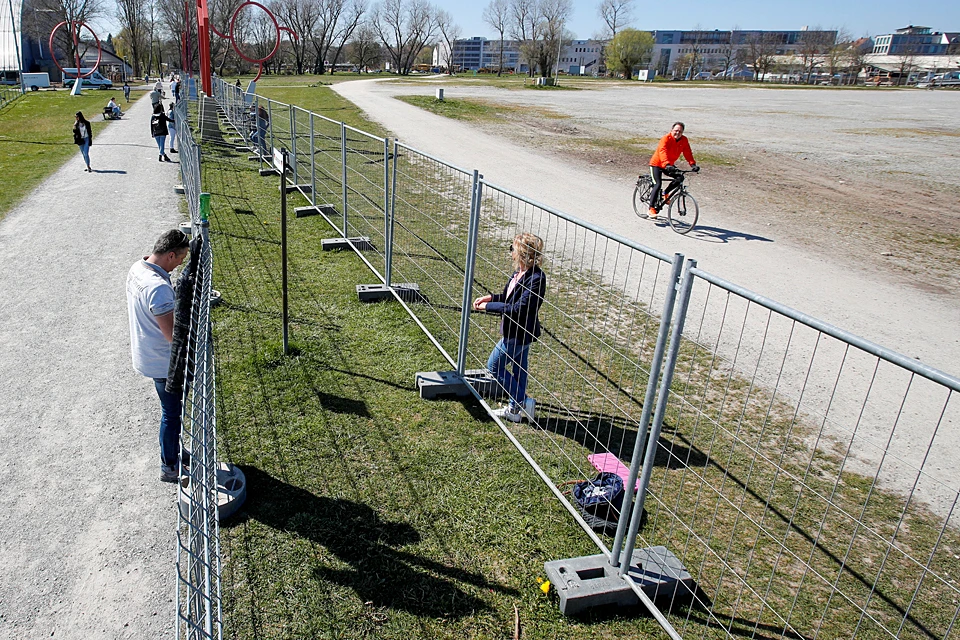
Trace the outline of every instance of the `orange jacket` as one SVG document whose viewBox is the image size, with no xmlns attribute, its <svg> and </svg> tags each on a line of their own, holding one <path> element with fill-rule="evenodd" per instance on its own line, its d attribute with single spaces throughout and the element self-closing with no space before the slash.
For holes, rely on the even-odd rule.
<svg viewBox="0 0 960 640">
<path fill-rule="evenodd" d="M 649 164 L 652 166 L 663 168 L 669 165 L 673 165 L 680 156 L 682 154 L 690 165 L 696 165 L 688 140 L 685 136 L 681 136 L 679 140 L 674 139 L 672 135 L 667 133 L 660 141 L 656 151 L 651 158 Z"/>
</svg>

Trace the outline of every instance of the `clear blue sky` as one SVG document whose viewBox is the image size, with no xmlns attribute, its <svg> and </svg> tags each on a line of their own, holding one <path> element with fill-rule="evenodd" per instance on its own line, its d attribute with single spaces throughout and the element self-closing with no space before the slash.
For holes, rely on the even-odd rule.
<svg viewBox="0 0 960 640">
<path fill-rule="evenodd" d="M 910 24 L 930 27 L 937 31 L 960 31 L 960 0 L 847 0 L 841 3 L 834 0 L 807 0 L 803 2 L 779 2 L 775 0 L 691 0 L 676 2 L 635 0 L 634 22 L 631 26 L 642 29 L 691 29 L 698 26 L 704 29 L 728 30 L 736 26 L 742 29 L 792 30 L 819 25 L 825 28 L 845 28 L 854 36 L 886 34 Z M 478 0 L 474 3 L 461 0 L 430 0 L 433 4 L 448 11 L 462 28 L 464 37 L 478 36 L 495 37 L 495 32 L 482 21 L 482 13 L 489 0 Z M 600 30 L 603 22 L 597 15 L 598 0 L 573 0 L 574 13 L 568 28 L 580 39 L 588 39 Z"/>
</svg>

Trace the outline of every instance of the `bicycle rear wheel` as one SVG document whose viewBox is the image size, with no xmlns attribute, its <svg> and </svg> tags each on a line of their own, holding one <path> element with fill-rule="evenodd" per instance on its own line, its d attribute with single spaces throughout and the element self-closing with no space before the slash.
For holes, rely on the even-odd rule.
<svg viewBox="0 0 960 640">
<path fill-rule="evenodd" d="M 680 234 L 686 234 L 694 228 L 697 222 L 699 213 L 699 208 L 695 199 L 687 191 L 683 191 L 675 195 L 668 208 L 667 215 L 668 221 L 673 230 Z"/>
<path fill-rule="evenodd" d="M 636 215 L 641 216 L 646 216 L 649 208 L 649 200 L 653 186 L 652 180 L 649 176 L 645 175 L 639 178 L 636 185 L 633 197 L 633 207 Z"/>
</svg>

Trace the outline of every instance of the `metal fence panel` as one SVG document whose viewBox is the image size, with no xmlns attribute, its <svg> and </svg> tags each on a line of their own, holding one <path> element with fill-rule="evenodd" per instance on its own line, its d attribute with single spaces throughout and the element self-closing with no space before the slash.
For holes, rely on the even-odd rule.
<svg viewBox="0 0 960 640">
<path fill-rule="evenodd" d="M 570 488 L 575 481 L 595 477 L 599 469 L 620 462 L 628 468 L 642 451 L 652 396 L 647 393 L 652 377 L 654 385 L 660 370 L 654 359 L 661 327 L 661 311 L 675 292 L 674 258 L 635 244 L 483 181 L 474 286 L 474 297 L 501 291 L 513 272 L 509 248 L 517 232 L 532 232 L 545 241 L 543 270 L 547 278 L 547 293 L 539 314 L 544 331 L 530 351 L 527 394 L 536 399 L 535 421 L 507 428 L 555 486 Z M 468 368 L 485 368 L 488 356 L 500 337 L 499 317 L 473 314 L 469 331 Z M 614 530 L 607 529 L 609 542 Z"/>
<path fill-rule="evenodd" d="M 467 235 L 472 198 L 473 174 L 399 143 L 395 143 L 395 167 L 391 176 L 396 186 L 392 198 L 392 264 L 391 284 L 412 283 L 418 284 L 421 296 L 416 307 L 417 318 L 440 346 L 449 363 L 454 366 L 457 357 L 465 268 L 467 257 Z"/>
<path fill-rule="evenodd" d="M 664 545 L 676 552 L 699 585 L 698 606 L 690 608 L 680 630 L 684 637 L 714 637 L 716 628 L 732 634 L 803 638 L 947 638 L 960 612 L 960 593 L 956 581 L 960 543 L 955 510 L 960 492 L 949 445 L 960 422 L 960 382 L 694 268 L 694 288 L 657 455 L 663 460 L 655 471 L 647 504 L 651 516 L 641 534 L 643 545 Z"/>
<path fill-rule="evenodd" d="M 388 197 L 387 175 L 389 170 L 388 141 L 345 125 L 344 130 L 345 153 L 343 157 L 345 161 L 343 171 L 347 187 L 345 192 L 346 234 L 348 238 L 364 237 L 369 239 L 369 250 L 364 250 L 364 258 L 380 279 L 384 280 Z"/>
</svg>

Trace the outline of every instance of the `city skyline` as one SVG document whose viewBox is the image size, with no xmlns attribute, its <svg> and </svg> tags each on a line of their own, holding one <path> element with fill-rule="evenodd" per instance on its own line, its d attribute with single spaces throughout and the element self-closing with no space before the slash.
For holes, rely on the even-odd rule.
<svg viewBox="0 0 960 640">
<path fill-rule="evenodd" d="M 960 31 L 960 3 L 929 0 L 921 0 L 909 4 L 887 0 L 852 0 L 841 5 L 829 0 L 809 0 L 798 7 L 755 0 L 729 0 L 725 3 L 691 0 L 679 5 L 635 3 L 632 27 L 647 30 L 690 30 L 698 27 L 707 30 L 729 30 L 735 28 L 750 30 L 798 30 L 802 27 L 845 30 L 855 37 L 886 34 L 909 25 L 927 26 L 938 31 Z M 479 36 L 495 38 L 496 34 L 482 19 L 482 14 L 489 1 L 466 6 L 461 0 L 432 0 L 434 5 L 449 12 L 461 27 L 463 38 Z M 598 0 L 572 0 L 573 14 L 567 29 L 579 39 L 589 39 L 602 32 L 603 22 L 597 14 Z"/>
</svg>

